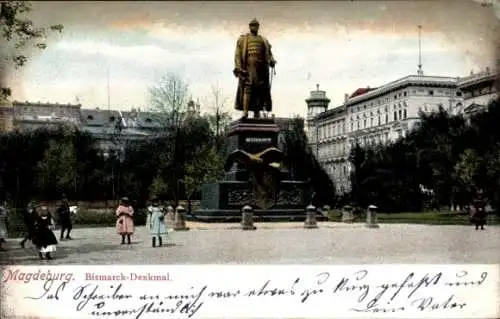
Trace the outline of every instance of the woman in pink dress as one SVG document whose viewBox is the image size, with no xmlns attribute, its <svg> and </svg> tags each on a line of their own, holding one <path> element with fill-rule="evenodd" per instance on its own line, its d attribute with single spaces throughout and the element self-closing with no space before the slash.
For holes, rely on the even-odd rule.
<svg viewBox="0 0 500 319">
<path fill-rule="evenodd" d="M 121 199 L 121 202 L 116 211 L 117 221 L 116 225 L 118 234 L 120 234 L 122 238 L 121 244 L 125 244 L 125 236 L 127 239 L 127 243 L 131 245 L 131 236 L 134 232 L 134 226 L 133 217 L 134 211 L 132 207 L 128 198 L 125 197 Z"/>
</svg>

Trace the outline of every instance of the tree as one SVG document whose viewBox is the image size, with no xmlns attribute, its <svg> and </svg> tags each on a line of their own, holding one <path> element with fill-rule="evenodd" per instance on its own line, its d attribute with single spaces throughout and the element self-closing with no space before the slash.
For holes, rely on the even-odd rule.
<svg viewBox="0 0 500 319">
<path fill-rule="evenodd" d="M 221 132 L 225 131 L 229 125 L 232 119 L 230 113 L 226 109 L 226 104 L 228 99 L 223 93 L 221 89 L 217 83 L 216 85 L 212 85 L 212 91 L 210 113 L 208 114 L 208 118 L 211 127 L 215 134 L 215 137 L 218 143 L 219 141 Z"/>
<path fill-rule="evenodd" d="M 479 170 L 481 165 L 481 159 L 475 150 L 471 149 L 467 149 L 461 154 L 459 159 L 455 165 L 454 178 L 457 182 L 457 186 L 456 191 L 458 193 L 456 197 L 461 198 L 460 204 L 465 204 L 471 201 L 476 188 L 478 185 Z"/>
<path fill-rule="evenodd" d="M 149 88 L 151 107 L 152 112 L 157 112 L 164 126 L 173 138 L 173 143 L 166 151 L 170 151 L 172 155 L 172 159 L 173 169 L 167 171 L 164 163 L 160 163 L 162 166 L 157 174 L 165 179 L 165 175 L 171 172 L 175 185 L 175 197 L 177 206 L 180 196 L 180 190 L 178 185 L 178 181 L 182 175 L 183 157 L 181 143 L 182 137 L 181 130 L 186 114 L 186 109 L 189 90 L 187 82 L 178 75 L 169 72 L 167 75 L 161 78 L 158 84 L 154 85 Z"/>
<path fill-rule="evenodd" d="M 308 144 L 308 140 L 304 128 L 304 120 L 299 117 L 295 117 L 292 121 L 284 133 L 283 148 L 285 155 L 286 166 L 288 167 L 291 173 L 292 179 L 302 181 L 309 181 L 311 187 L 315 194 L 313 205 L 330 205 L 335 204 L 336 199 L 335 194 L 335 187 L 333 182 L 328 174 L 320 164 L 314 155 Z"/>
<path fill-rule="evenodd" d="M 186 114 L 189 90 L 187 82 L 177 74 L 172 73 L 168 73 L 160 79 L 158 83 L 149 88 L 150 102 L 150 109 L 158 115 L 164 126 L 170 129 L 177 129 L 181 127 Z"/>
<path fill-rule="evenodd" d="M 63 26 L 59 24 L 49 26 L 48 28 L 44 27 L 35 26 L 31 20 L 27 16 L 32 8 L 30 2 L 24 1 L 0 1 L 0 37 L 2 44 L 0 55 L 0 74 L 5 74 L 7 71 L 7 66 L 12 65 L 17 68 L 24 66 L 28 59 L 26 52 L 29 47 L 33 47 L 37 49 L 42 50 L 47 47 L 46 42 L 49 32 L 53 31 L 62 32 Z M 11 89 L 2 83 L 0 83 L 0 102 L 9 98 L 11 94 Z"/>
<path fill-rule="evenodd" d="M 52 140 L 49 142 L 49 146 L 44 153 L 44 158 L 37 164 L 38 172 L 38 183 L 45 191 L 46 196 L 50 198 L 58 197 L 59 193 L 73 191 L 77 176 L 75 149 L 71 140 L 66 139 L 62 143 Z"/>
<path fill-rule="evenodd" d="M 209 145 L 200 147 L 194 159 L 185 165 L 185 173 L 183 181 L 185 186 L 188 201 L 190 201 L 194 195 L 200 192 L 202 185 L 216 181 L 222 177 L 224 173 L 223 167 L 224 165 L 224 160 L 218 153 L 215 147 Z"/>
</svg>

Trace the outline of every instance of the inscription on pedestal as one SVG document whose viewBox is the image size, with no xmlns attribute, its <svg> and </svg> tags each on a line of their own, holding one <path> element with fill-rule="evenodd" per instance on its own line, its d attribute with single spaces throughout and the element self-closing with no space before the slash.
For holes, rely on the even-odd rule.
<svg viewBox="0 0 500 319">
<path fill-rule="evenodd" d="M 245 143 L 250 143 L 263 144 L 267 144 L 272 143 L 272 138 L 268 138 L 250 137 L 246 137 L 245 139 Z"/>
<path fill-rule="evenodd" d="M 304 194 L 303 190 L 298 188 L 295 188 L 291 190 L 280 190 L 278 197 L 277 204 L 278 205 L 301 205 L 303 201 Z"/>
<path fill-rule="evenodd" d="M 251 191 L 248 189 L 244 189 L 240 188 L 238 189 L 234 189 L 229 191 L 228 194 L 228 205 L 231 206 L 250 205 L 251 203 L 252 196 L 251 195 Z"/>
</svg>

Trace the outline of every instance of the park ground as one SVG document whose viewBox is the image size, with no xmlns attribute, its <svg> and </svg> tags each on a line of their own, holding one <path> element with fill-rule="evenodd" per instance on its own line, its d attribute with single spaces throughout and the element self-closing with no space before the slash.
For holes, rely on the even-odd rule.
<svg viewBox="0 0 500 319">
<path fill-rule="evenodd" d="M 148 230 L 143 226 L 137 227 L 131 245 L 120 245 L 120 239 L 113 227 L 85 228 L 76 228 L 72 234 L 74 240 L 60 242 L 54 261 L 40 261 L 33 246 L 29 245 L 24 249 L 20 248 L 18 238 L 9 238 L 5 246 L 8 250 L 0 253 L 2 264 L 34 265 L 39 264 L 205 264 L 211 263 L 226 264 L 369 264 L 388 263 L 500 263 L 498 249 L 500 242 L 500 227 L 488 225 L 485 230 L 474 230 L 473 226 L 453 225 L 383 224 L 377 229 L 366 228 L 363 223 L 345 224 L 334 222 L 320 222 L 318 229 L 304 229 L 303 222 L 277 223 L 256 223 L 257 231 L 244 231 L 239 228 L 239 224 L 209 224 L 188 222 L 189 231 L 169 232 L 167 246 L 159 248 L 152 248 Z"/>
</svg>

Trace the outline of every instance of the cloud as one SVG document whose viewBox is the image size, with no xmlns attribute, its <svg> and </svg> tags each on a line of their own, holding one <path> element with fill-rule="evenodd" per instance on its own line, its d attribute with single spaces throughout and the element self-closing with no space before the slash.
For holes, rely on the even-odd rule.
<svg viewBox="0 0 500 319">
<path fill-rule="evenodd" d="M 277 115 L 303 114 L 305 110 L 305 99 L 318 82 L 332 100 L 331 107 L 341 103 L 344 93 L 352 93 L 356 88 L 368 85 L 374 87 L 415 72 L 418 61 L 418 38 L 417 25 L 422 23 L 422 54 L 425 74 L 454 75 L 467 75 L 470 68 L 484 67 L 495 58 L 491 40 L 495 35 L 495 14 L 471 2 L 458 2 L 452 6 L 446 1 L 335 2 L 315 1 L 306 3 L 296 2 L 75 2 L 70 4 L 62 2 L 34 2 L 35 19 L 40 22 L 63 23 L 65 28 L 61 41 L 49 43 L 49 48 L 37 56 L 33 56 L 31 63 L 24 70 L 24 84 L 16 93 L 24 89 L 26 99 L 72 100 L 78 94 L 88 108 L 107 104 L 106 79 L 106 67 L 111 64 L 112 107 L 142 106 L 147 104 L 147 87 L 168 71 L 179 73 L 188 80 L 194 97 L 209 97 L 212 84 L 219 82 L 232 107 L 237 82 L 232 73 L 236 37 L 247 31 L 249 20 L 255 17 L 260 20 L 262 34 L 268 38 L 278 61 L 277 74 L 273 83 L 273 97 Z"/>
</svg>

